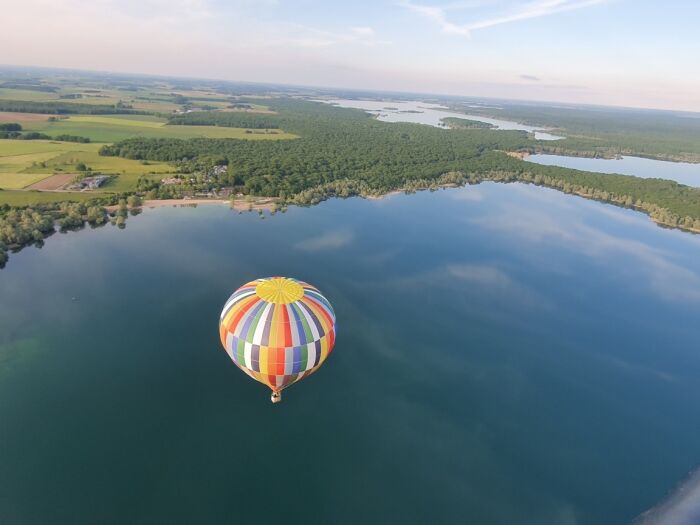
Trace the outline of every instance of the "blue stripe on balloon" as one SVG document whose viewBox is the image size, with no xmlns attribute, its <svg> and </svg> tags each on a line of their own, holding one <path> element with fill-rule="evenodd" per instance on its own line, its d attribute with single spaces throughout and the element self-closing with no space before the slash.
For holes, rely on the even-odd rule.
<svg viewBox="0 0 700 525">
<path fill-rule="evenodd" d="M 296 374 L 300 372 L 302 363 L 301 362 L 301 348 L 297 346 L 293 348 L 294 353 L 293 354 L 293 368 L 292 372 Z"/>
</svg>

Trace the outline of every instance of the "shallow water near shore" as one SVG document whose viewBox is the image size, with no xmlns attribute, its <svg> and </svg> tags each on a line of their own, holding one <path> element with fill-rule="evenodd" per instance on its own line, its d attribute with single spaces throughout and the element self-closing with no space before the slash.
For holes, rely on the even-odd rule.
<svg viewBox="0 0 700 525">
<path fill-rule="evenodd" d="M 238 213 L 223 206 L 153 209 L 128 219 L 125 231 L 110 227 L 52 236 L 41 250 L 32 247 L 12 256 L 0 279 L 0 523 L 44 524 L 147 523 L 345 523 L 626 524 L 661 500 L 700 460 L 700 424 L 695 416 L 700 399 L 700 236 L 658 228 L 645 215 L 535 186 L 485 183 L 477 186 L 367 200 L 332 200 L 260 219 L 257 213 Z M 236 369 L 218 342 L 218 314 L 230 292 L 251 278 L 286 274 L 315 284 L 334 305 L 338 320 L 337 347 L 318 373 L 285 391 L 283 403 L 271 405 L 268 391 Z"/>
</svg>

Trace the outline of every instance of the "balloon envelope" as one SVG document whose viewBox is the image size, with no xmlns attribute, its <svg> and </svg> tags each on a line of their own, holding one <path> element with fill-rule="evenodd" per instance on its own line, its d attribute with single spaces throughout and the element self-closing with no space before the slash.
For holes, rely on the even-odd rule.
<svg viewBox="0 0 700 525">
<path fill-rule="evenodd" d="M 335 314 L 328 300 L 312 285 L 295 279 L 284 277 L 268 277 L 249 282 L 234 292 L 225 304 L 221 314 L 219 328 L 222 345 L 235 364 L 252 378 L 268 386 L 276 392 L 306 377 L 318 369 L 332 351 L 335 341 Z"/>
</svg>

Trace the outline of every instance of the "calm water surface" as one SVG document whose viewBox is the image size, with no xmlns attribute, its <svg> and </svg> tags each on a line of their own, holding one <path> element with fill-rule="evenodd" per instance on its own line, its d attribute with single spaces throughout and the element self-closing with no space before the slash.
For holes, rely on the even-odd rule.
<svg viewBox="0 0 700 525">
<path fill-rule="evenodd" d="M 654 504 L 700 461 L 700 322 L 700 237 L 657 228 L 641 214 L 535 187 L 486 183 L 480 186 L 377 200 L 341 199 L 263 219 L 222 207 L 146 210 L 122 231 L 111 227 L 53 236 L 42 249 L 28 249 L 12 256 L 0 282 L 0 524 L 319 523 L 625 524 Z M 288 390 L 282 405 L 270 405 L 268 391 L 237 370 L 218 343 L 218 311 L 232 290 L 253 277 L 287 274 L 316 284 L 334 304 L 338 319 L 338 346 L 320 372 Z"/>
<path fill-rule="evenodd" d="M 437 127 L 441 125 L 442 118 L 455 117 L 485 122 L 504 130 L 519 130 L 534 133 L 536 140 L 558 140 L 562 137 L 547 133 L 538 128 L 511 121 L 490 118 L 477 115 L 472 115 L 448 111 L 444 106 L 424 102 L 410 101 L 379 101 L 348 99 L 335 99 L 327 102 L 343 107 L 361 109 L 376 115 L 378 120 L 389 122 L 407 122 L 425 124 Z"/>
<path fill-rule="evenodd" d="M 525 160 L 546 165 L 552 165 L 602 173 L 614 173 L 628 175 L 632 175 L 643 178 L 658 178 L 672 180 L 689 186 L 700 187 L 700 164 L 673 162 L 626 156 L 621 159 L 609 159 L 574 157 L 555 155 L 538 154 L 530 156 Z"/>
</svg>

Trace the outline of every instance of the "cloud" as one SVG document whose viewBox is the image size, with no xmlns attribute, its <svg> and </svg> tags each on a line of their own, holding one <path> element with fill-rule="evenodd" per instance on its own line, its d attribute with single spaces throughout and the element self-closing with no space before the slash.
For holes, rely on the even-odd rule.
<svg viewBox="0 0 700 525">
<path fill-rule="evenodd" d="M 636 278 L 636 283 L 642 283 L 660 298 L 670 302 L 700 302 L 700 274 L 674 261 L 674 255 L 642 241 L 613 234 L 583 223 L 575 208 L 570 208 L 565 199 L 564 205 L 558 209 L 567 213 L 563 219 L 555 213 L 511 206 L 505 209 L 497 217 L 469 220 L 473 224 L 479 224 L 488 229 L 517 237 L 523 241 L 533 243 L 555 243 L 583 256 L 608 263 L 613 260 L 630 259 L 634 264 L 621 265 L 617 271 L 628 277 Z M 543 199 L 547 198 L 552 190 L 523 186 L 523 191 Z M 595 207 L 597 212 L 608 205 L 586 201 L 587 206 Z"/>
<path fill-rule="evenodd" d="M 497 268 L 491 266 L 466 264 L 460 265 L 451 265 L 447 266 L 447 273 L 452 277 L 490 288 L 506 288 L 512 285 L 512 281 L 509 275 Z"/>
<path fill-rule="evenodd" d="M 348 231 L 336 231 L 334 232 L 330 232 L 314 237 L 309 238 L 299 242 L 295 246 L 297 249 L 309 252 L 340 248 L 349 244 L 353 241 L 354 235 Z"/>
<path fill-rule="evenodd" d="M 359 45 L 370 46 L 391 44 L 390 41 L 375 38 L 375 30 L 368 26 L 358 26 L 339 31 L 333 31 L 306 26 L 301 24 L 283 23 L 278 30 L 285 36 L 264 41 L 255 40 L 255 47 L 282 47 L 321 48 L 339 45 Z"/>
<path fill-rule="evenodd" d="M 463 201 L 474 202 L 478 202 L 484 200 L 484 194 L 473 186 L 465 186 L 465 187 L 457 189 L 449 193 L 449 197 L 454 200 Z"/>
<path fill-rule="evenodd" d="M 473 31 L 524 20 L 536 18 L 589 7 L 607 2 L 609 0 L 535 0 L 513 9 L 501 15 L 479 19 L 465 24 L 460 24 L 449 21 L 448 12 L 454 10 L 472 8 L 479 4 L 471 2 L 449 4 L 441 6 L 428 6 L 414 3 L 409 0 L 402 0 L 397 4 L 437 23 L 444 33 L 465 36 L 469 36 Z"/>
<path fill-rule="evenodd" d="M 530 81 L 539 82 L 540 80 L 540 78 L 536 76 L 532 75 L 525 74 L 521 74 L 520 77 L 521 79 Z"/>
<path fill-rule="evenodd" d="M 633 522 L 633 525 L 687 525 L 699 523 L 700 517 L 700 469 L 698 469 L 679 485 L 668 498 L 663 501 L 656 507 L 644 513 Z"/>
<path fill-rule="evenodd" d="M 352 32 L 353 32 L 358 35 L 370 35 L 374 34 L 374 30 L 370 27 L 366 27 L 362 26 L 364 27 L 355 27 L 351 28 Z"/>
<path fill-rule="evenodd" d="M 465 36 L 469 36 L 471 31 L 469 27 L 452 23 L 447 18 L 445 7 L 419 5 L 408 1 L 402 1 L 397 4 L 437 23 L 441 28 L 443 32 L 450 34 L 455 34 Z"/>
<path fill-rule="evenodd" d="M 493 319 L 499 319 L 504 322 L 506 317 L 512 316 L 512 311 L 553 310 L 554 304 L 537 290 L 525 284 L 510 272 L 496 263 L 465 261 L 455 261 L 451 263 L 438 265 L 432 269 L 411 274 L 404 274 L 391 278 L 386 278 L 372 284 L 375 289 L 389 288 L 395 290 L 409 290 L 421 298 L 428 289 L 434 294 L 444 293 L 461 296 L 463 301 L 460 305 L 460 315 L 486 317 Z M 471 298 L 477 296 L 481 299 L 475 302 Z M 492 306 L 484 309 L 484 302 Z"/>
</svg>

